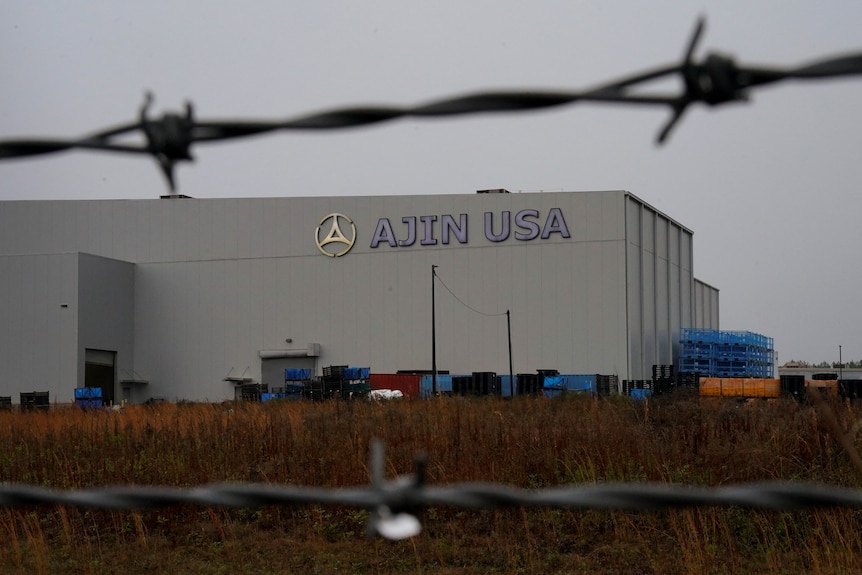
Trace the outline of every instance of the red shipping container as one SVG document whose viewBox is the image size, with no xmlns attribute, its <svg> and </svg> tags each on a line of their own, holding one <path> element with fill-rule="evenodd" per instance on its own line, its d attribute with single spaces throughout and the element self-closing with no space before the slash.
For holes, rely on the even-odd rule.
<svg viewBox="0 0 862 575">
<path fill-rule="evenodd" d="M 413 399 L 420 399 L 420 384 L 422 376 L 418 374 L 388 374 L 370 373 L 370 380 L 371 389 L 374 390 L 388 389 L 401 391 L 405 397 Z"/>
</svg>

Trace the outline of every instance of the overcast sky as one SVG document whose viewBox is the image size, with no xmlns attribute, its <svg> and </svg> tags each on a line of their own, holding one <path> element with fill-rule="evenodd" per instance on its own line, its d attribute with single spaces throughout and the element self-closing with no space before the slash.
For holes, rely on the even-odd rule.
<svg viewBox="0 0 862 575">
<path fill-rule="evenodd" d="M 697 57 L 715 50 L 734 57 L 738 63 L 788 66 L 862 49 L 862 1 L 608 1 L 510 2 L 498 1 L 230 2 L 222 1 L 150 2 L 5 0 L 0 3 L 0 83 L 3 87 L 0 139 L 43 136 L 72 138 L 134 120 L 148 90 L 155 94 L 153 114 L 180 110 L 188 99 L 201 119 L 279 119 L 346 105 L 369 104 L 409 105 L 486 89 L 583 89 L 680 59 L 699 15 L 708 19 Z M 774 338 L 780 364 L 791 359 L 837 361 L 839 344 L 845 361 L 862 359 L 862 268 L 858 254 L 862 241 L 862 77 L 820 82 L 789 82 L 754 91 L 749 103 L 691 110 L 663 148 L 653 143 L 668 114 L 667 110 L 629 106 L 578 104 L 537 112 L 392 122 L 348 131 L 288 132 L 195 147 L 196 162 L 177 167 L 178 191 L 196 198 L 473 193 L 486 187 L 535 192 L 626 189 L 693 231 L 695 276 L 720 289 L 721 329 L 754 331 Z M 151 159 L 78 151 L 0 163 L 0 199 L 153 199 L 167 192 L 163 177 Z"/>
</svg>

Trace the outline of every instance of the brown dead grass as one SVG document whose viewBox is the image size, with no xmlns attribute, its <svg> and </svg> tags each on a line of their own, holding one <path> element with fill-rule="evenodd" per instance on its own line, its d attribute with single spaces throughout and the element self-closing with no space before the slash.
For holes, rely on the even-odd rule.
<svg viewBox="0 0 862 575">
<path fill-rule="evenodd" d="M 415 453 L 426 452 L 428 484 L 489 480 L 532 489 L 567 483 L 615 481 L 711 485 L 780 479 L 860 486 L 860 478 L 845 447 L 860 445 L 855 435 L 846 435 L 844 450 L 836 441 L 834 424 L 824 427 L 822 410 L 785 400 L 749 404 L 679 396 L 643 404 L 620 398 L 608 401 L 584 398 L 495 400 L 454 398 L 388 403 L 342 402 L 270 402 L 263 404 L 170 404 L 130 407 L 118 412 L 85 412 L 67 407 L 44 413 L 0 412 L 0 476 L 4 480 L 66 489 L 119 484 L 188 486 L 221 481 L 255 481 L 333 487 L 367 483 L 367 456 L 372 437 L 385 440 L 389 475 L 411 471 Z M 501 573 L 855 573 L 862 556 L 862 518 L 858 511 L 831 509 L 786 513 L 706 508 L 640 513 L 556 510 L 469 511 L 446 508 L 427 509 L 423 534 L 409 541 L 365 540 L 365 511 L 322 507 L 269 507 L 253 511 L 183 507 L 124 513 L 80 508 L 20 508 L 0 510 L 0 573 L 124 574 L 129 573 L 421 573 L 444 574 Z M 835 403 L 828 407 L 840 430 L 857 430 L 860 413 L 854 406 Z"/>
</svg>

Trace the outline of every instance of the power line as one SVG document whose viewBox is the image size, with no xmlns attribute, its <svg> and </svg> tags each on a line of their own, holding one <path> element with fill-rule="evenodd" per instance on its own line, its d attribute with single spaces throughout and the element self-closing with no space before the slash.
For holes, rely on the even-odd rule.
<svg viewBox="0 0 862 575">
<path fill-rule="evenodd" d="M 446 284 L 440 277 L 439 275 L 435 274 L 435 276 L 437 279 L 450 294 L 462 305 L 472 311 L 480 315 L 488 317 L 497 317 L 501 316 L 506 315 L 507 312 L 494 313 L 486 313 L 479 310 L 471 306 L 458 297 Z"/>
</svg>

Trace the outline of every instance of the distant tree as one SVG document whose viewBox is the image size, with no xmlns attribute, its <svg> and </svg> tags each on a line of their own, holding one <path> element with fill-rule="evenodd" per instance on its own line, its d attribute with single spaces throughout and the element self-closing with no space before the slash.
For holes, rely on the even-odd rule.
<svg viewBox="0 0 862 575">
<path fill-rule="evenodd" d="M 812 366 L 812 367 L 819 368 L 827 368 L 827 369 L 832 367 L 830 363 L 826 361 L 823 361 L 818 364 Z"/>
</svg>

